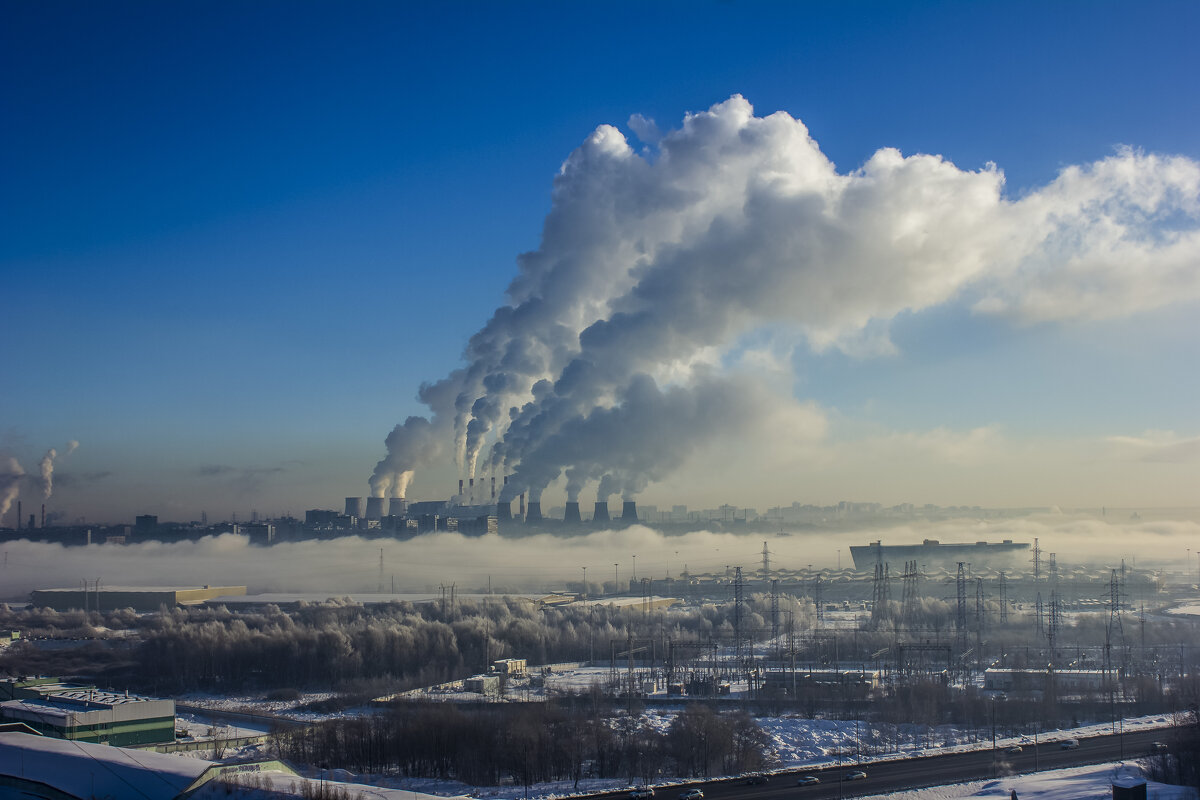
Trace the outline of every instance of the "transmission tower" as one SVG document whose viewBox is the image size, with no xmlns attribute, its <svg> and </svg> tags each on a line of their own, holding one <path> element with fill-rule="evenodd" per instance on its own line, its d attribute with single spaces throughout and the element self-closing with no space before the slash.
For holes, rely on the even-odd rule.
<svg viewBox="0 0 1200 800">
<path fill-rule="evenodd" d="M 1047 635 L 1050 653 L 1050 659 L 1049 663 L 1052 671 L 1056 655 L 1056 649 L 1061 620 L 1061 599 L 1057 589 L 1052 589 L 1050 597 L 1047 630 Z"/>
<path fill-rule="evenodd" d="M 742 653 L 741 620 L 743 597 L 743 582 L 742 569 L 739 565 L 735 570 L 734 583 L 734 618 L 735 652 L 736 657 L 740 660 Z"/>
<path fill-rule="evenodd" d="M 903 623 L 907 628 L 913 625 L 917 617 L 917 608 L 919 588 L 919 575 L 917 567 L 917 560 L 905 561 L 905 568 L 902 579 L 902 607 L 901 614 Z"/>
<path fill-rule="evenodd" d="M 1120 609 L 1121 605 L 1121 586 L 1117 570 L 1113 569 L 1110 576 L 1109 599 L 1110 616 L 1106 630 L 1105 654 L 1106 670 L 1111 673 L 1116 671 L 1111 652 L 1114 641 L 1119 642 L 1119 646 L 1123 652 L 1124 646 L 1123 628 Z"/>
<path fill-rule="evenodd" d="M 999 571 L 999 579 L 1000 613 L 1000 620 L 1001 624 L 1007 624 L 1008 618 L 1007 578 L 1004 571 Z"/>
<path fill-rule="evenodd" d="M 778 580 L 774 578 L 771 582 L 771 588 L 770 601 L 772 640 L 777 642 L 779 635 L 779 601 Z"/>
<path fill-rule="evenodd" d="M 1044 609 L 1042 595 L 1040 591 L 1036 594 L 1036 620 L 1037 634 L 1040 638 L 1045 633 L 1044 622 Z"/>
<path fill-rule="evenodd" d="M 1032 562 L 1034 569 L 1034 578 L 1035 586 L 1040 583 L 1041 575 L 1041 556 L 1042 552 L 1039 543 L 1039 539 L 1035 538 L 1034 542 Z"/>
<path fill-rule="evenodd" d="M 815 609 L 815 614 L 817 627 L 819 627 L 824 617 L 822 608 L 821 597 L 821 577 L 819 573 L 814 580 L 814 588 L 813 593 Z"/>
<path fill-rule="evenodd" d="M 878 629 L 887 621 L 890 599 L 890 582 L 889 565 L 877 563 L 875 569 L 874 585 L 873 586 L 872 627 Z"/>
<path fill-rule="evenodd" d="M 967 650 L 967 627 L 968 623 L 965 566 L 965 562 L 958 562 L 956 582 L 957 596 L 956 630 L 959 654 Z"/>
</svg>

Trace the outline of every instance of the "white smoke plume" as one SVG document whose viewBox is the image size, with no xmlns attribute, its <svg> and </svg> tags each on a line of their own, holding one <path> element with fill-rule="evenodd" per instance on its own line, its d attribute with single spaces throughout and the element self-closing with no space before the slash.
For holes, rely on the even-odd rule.
<svg viewBox="0 0 1200 800">
<path fill-rule="evenodd" d="M 15 457 L 7 457 L 7 462 L 0 474 L 0 519 L 7 513 L 19 495 L 21 481 L 25 476 L 25 472 Z"/>
<path fill-rule="evenodd" d="M 464 474 L 474 478 L 480 463 L 493 474 L 514 473 L 501 500 L 528 490 L 533 498 L 565 471 L 571 500 L 591 481 L 602 481 L 601 500 L 616 490 L 629 497 L 675 468 L 683 457 L 673 437 L 699 442 L 716 426 L 736 430 L 750 411 L 732 400 L 737 388 L 762 395 L 763 389 L 712 370 L 746 335 L 777 325 L 800 331 L 813 349 L 861 349 L 864 334 L 873 336 L 874 351 L 888 350 L 887 325 L 894 316 L 957 301 L 981 312 L 1030 322 L 1120 316 L 1200 296 L 1200 165 L 1186 158 L 1149 155 L 1125 148 L 1094 164 L 1068 167 L 1050 184 L 1012 200 L 1004 195 L 1004 174 L 994 165 L 969 172 L 937 156 L 880 149 L 858 170 L 840 174 L 799 121 L 782 112 L 759 118 L 745 99 L 737 96 L 691 116 L 639 154 L 613 126 L 600 125 L 561 166 L 539 249 L 521 256 L 505 305 L 467 342 L 464 367 L 420 391 L 432 416 L 411 418 L 388 435 L 387 452 L 371 479 L 373 493 L 394 491 L 401 478 L 451 451 Z M 647 119 L 635 126 L 652 139 Z"/>
</svg>

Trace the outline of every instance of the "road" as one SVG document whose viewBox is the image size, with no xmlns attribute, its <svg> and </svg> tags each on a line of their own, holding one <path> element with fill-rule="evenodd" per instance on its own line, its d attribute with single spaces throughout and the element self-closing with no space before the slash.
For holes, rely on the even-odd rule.
<svg viewBox="0 0 1200 800">
<path fill-rule="evenodd" d="M 880 794 L 923 787 L 989 779 L 998 775 L 1024 773 L 1106 762 L 1149 755 L 1152 742 L 1169 740 L 1170 728 L 1079 739 L 1079 748 L 1065 751 L 1059 741 L 1042 741 L 1036 749 L 1033 744 L 1025 745 L 1021 754 L 1007 755 L 1002 749 L 950 754 L 864 764 L 861 769 L 867 773 L 867 779 L 849 782 L 839 780 L 840 776 L 860 767 L 849 761 L 837 768 L 803 769 L 772 775 L 766 785 L 746 785 L 738 779 L 689 783 L 685 786 L 658 789 L 656 800 L 673 800 L 686 788 L 701 788 L 707 800 L 822 800 Z M 821 783 L 809 786 L 796 786 L 797 776 L 817 775 Z M 624 800 L 628 792 L 611 792 L 592 796 Z"/>
</svg>

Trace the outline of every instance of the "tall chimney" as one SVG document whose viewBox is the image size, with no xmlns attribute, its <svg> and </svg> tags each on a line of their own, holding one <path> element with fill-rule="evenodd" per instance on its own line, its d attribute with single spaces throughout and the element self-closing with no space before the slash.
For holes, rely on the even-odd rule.
<svg viewBox="0 0 1200 800">
<path fill-rule="evenodd" d="M 45 505 L 44 502 L 41 506 L 41 528 L 45 529 Z"/>
<path fill-rule="evenodd" d="M 638 522 L 638 518 L 635 501 L 628 500 L 623 502 L 623 509 L 621 519 L 623 522 L 636 523 Z"/>
<path fill-rule="evenodd" d="M 529 523 L 541 522 L 543 519 L 539 501 L 531 500 L 528 505 L 528 509 L 526 517 L 526 522 Z"/>
<path fill-rule="evenodd" d="M 474 479 L 473 477 L 469 479 L 470 494 L 469 499 L 469 503 L 472 504 L 474 503 Z"/>
<path fill-rule="evenodd" d="M 17 502 L 17 518 L 16 529 L 19 531 L 21 528 L 22 510 L 21 506 L 21 502 L 19 499 Z"/>
<path fill-rule="evenodd" d="M 596 501 L 593 517 L 593 522 L 600 523 L 606 523 L 610 521 L 609 509 L 606 501 Z"/>
<path fill-rule="evenodd" d="M 458 484 L 458 496 L 461 498 L 463 495 L 464 483 L 463 479 L 459 479 Z"/>
<path fill-rule="evenodd" d="M 581 523 L 581 518 L 580 509 L 578 501 L 567 501 L 566 505 L 564 523 L 576 524 Z"/>
<path fill-rule="evenodd" d="M 384 497 L 367 497 L 366 504 L 365 518 L 369 520 L 378 520 L 383 517 L 384 505 Z"/>
<path fill-rule="evenodd" d="M 520 495 L 519 504 L 519 520 L 525 521 L 526 513 L 525 495 L 523 491 Z"/>
<path fill-rule="evenodd" d="M 491 498 L 494 502 L 496 499 L 496 479 L 494 475 L 491 478 Z"/>
<path fill-rule="evenodd" d="M 345 516 L 348 516 L 360 518 L 364 517 L 364 498 L 360 497 L 347 497 L 345 500 Z"/>
</svg>

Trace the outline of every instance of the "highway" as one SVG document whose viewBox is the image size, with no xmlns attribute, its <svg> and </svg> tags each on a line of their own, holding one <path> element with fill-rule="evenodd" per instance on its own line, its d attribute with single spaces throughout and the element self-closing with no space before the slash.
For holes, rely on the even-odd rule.
<svg viewBox="0 0 1200 800">
<path fill-rule="evenodd" d="M 740 779 L 702 781 L 657 789 L 655 800 L 675 800 L 686 788 L 701 788 L 707 800 L 822 800 L 881 794 L 902 790 L 988 779 L 999 776 L 1122 760 L 1150 755 L 1152 741 L 1169 741 L 1172 731 L 1165 729 L 1077 739 L 1080 747 L 1072 750 L 1062 749 L 1060 740 L 1070 734 L 1056 732 L 1054 741 L 1041 741 L 1036 749 L 1033 744 L 1022 745 L 1023 752 L 1008 756 L 1003 749 L 929 756 L 892 761 L 864 763 L 861 767 L 850 760 L 841 766 L 818 769 L 803 769 L 771 775 L 766 785 L 747 785 Z M 865 780 L 841 781 L 841 775 L 860 768 L 868 774 Z M 818 776 L 820 784 L 797 787 L 797 777 L 810 774 Z M 626 799 L 628 792 L 610 792 L 592 796 Z"/>
</svg>

